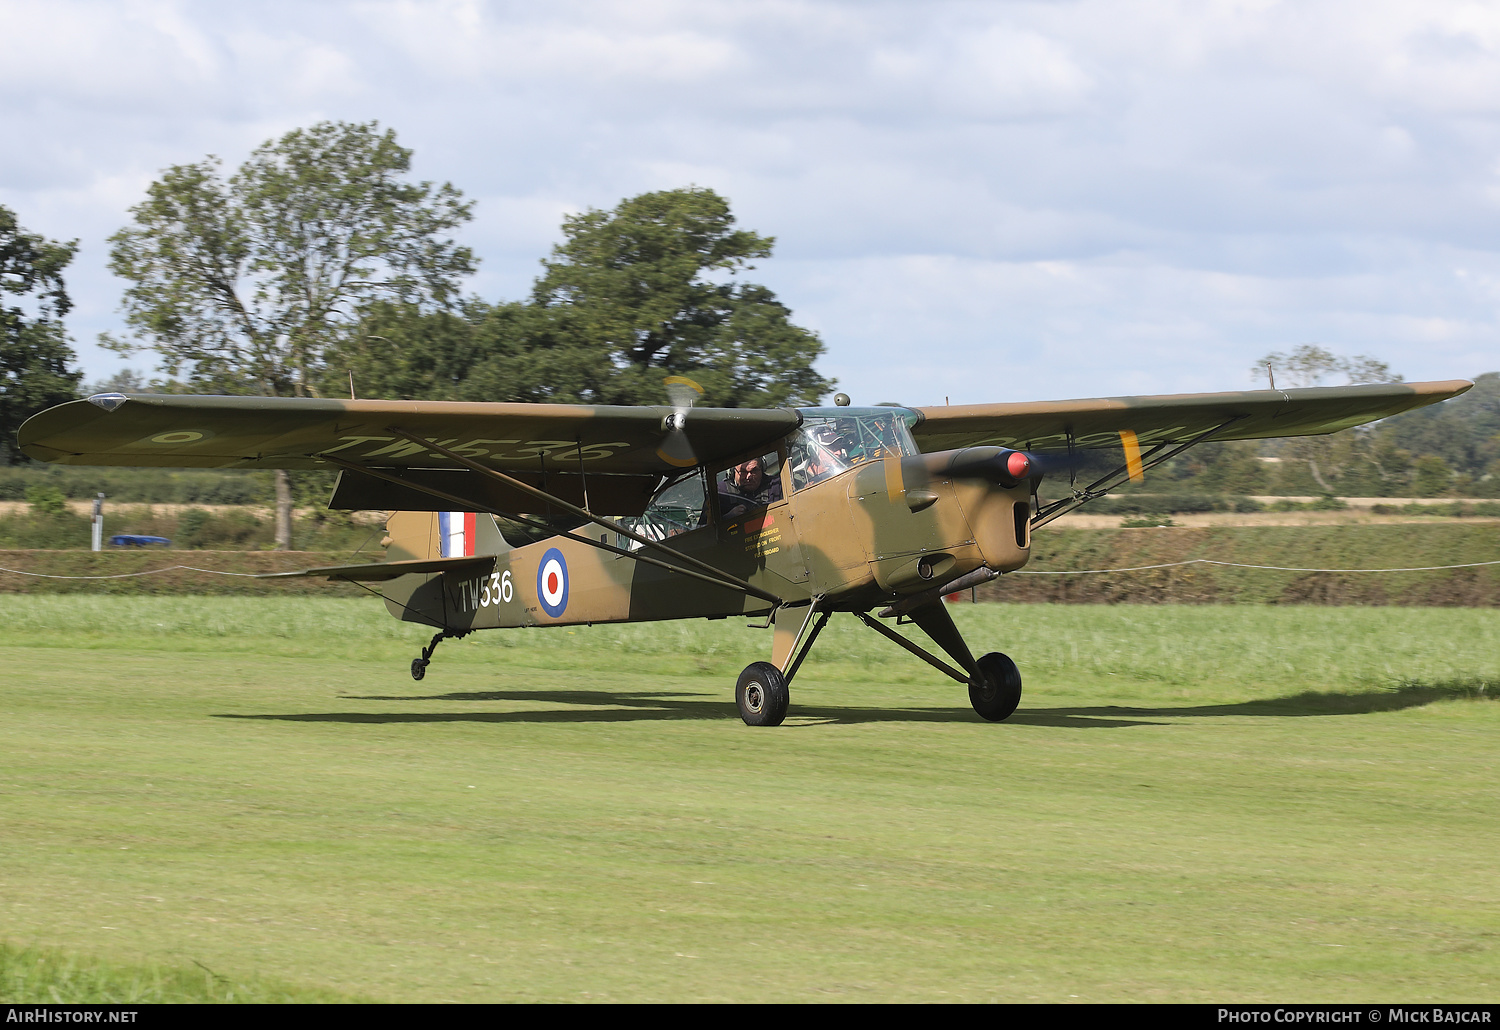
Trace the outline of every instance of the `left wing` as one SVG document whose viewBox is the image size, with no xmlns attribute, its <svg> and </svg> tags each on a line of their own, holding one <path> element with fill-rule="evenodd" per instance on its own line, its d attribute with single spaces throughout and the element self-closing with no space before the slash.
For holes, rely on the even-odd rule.
<svg viewBox="0 0 1500 1030">
<path fill-rule="evenodd" d="M 1141 447 L 1185 443 L 1220 426 L 1211 438 L 1217 441 L 1327 434 L 1458 396 L 1474 384 L 1465 380 L 1400 383 L 1321 388 L 926 407 L 914 409 L 921 418 L 911 431 L 924 452 L 993 444 L 1020 450 L 1062 450 L 1068 447 L 1095 448 L 1119 446 L 1121 432 L 1134 432 Z"/>
<path fill-rule="evenodd" d="M 389 469 L 457 469 L 463 466 L 391 431 L 400 429 L 496 469 L 532 472 L 658 476 L 683 466 L 661 450 L 669 434 L 662 421 L 677 409 L 657 407 L 311 399 L 228 396 L 104 394 L 50 408 L 25 421 L 18 433 L 19 449 L 35 459 L 64 464 L 182 467 L 315 469 L 336 467 L 322 457 L 333 454 L 362 466 Z M 686 410 L 684 431 L 698 463 L 726 459 L 787 434 L 802 421 L 792 409 L 732 409 L 694 408 Z"/>
</svg>

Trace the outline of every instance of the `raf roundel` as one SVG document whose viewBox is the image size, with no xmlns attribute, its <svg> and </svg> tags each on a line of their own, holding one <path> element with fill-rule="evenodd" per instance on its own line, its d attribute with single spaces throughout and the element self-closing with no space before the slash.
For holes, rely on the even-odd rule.
<svg viewBox="0 0 1500 1030">
<path fill-rule="evenodd" d="M 568 573 L 566 561 L 560 550 L 552 548 L 545 553 L 540 564 L 537 581 L 537 594 L 542 608 L 551 617 L 560 617 L 567 607 L 569 586 Z"/>
</svg>

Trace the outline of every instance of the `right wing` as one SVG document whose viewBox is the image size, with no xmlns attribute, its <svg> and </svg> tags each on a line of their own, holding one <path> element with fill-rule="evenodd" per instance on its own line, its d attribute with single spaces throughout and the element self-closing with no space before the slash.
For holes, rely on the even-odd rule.
<svg viewBox="0 0 1500 1030">
<path fill-rule="evenodd" d="M 915 409 L 921 418 L 911 431 L 924 452 L 990 444 L 1020 450 L 1062 450 L 1068 447 L 1095 448 L 1118 446 L 1121 432 L 1135 432 L 1141 447 L 1187 442 L 1222 425 L 1211 438 L 1218 441 L 1326 434 L 1438 402 L 1463 393 L 1474 384 L 1465 380 L 1381 384 L 1339 387 L 924 407 Z"/>
</svg>

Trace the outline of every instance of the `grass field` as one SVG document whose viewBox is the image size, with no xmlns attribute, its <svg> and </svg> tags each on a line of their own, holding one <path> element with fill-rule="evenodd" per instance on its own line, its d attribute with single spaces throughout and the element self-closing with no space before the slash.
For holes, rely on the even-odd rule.
<svg viewBox="0 0 1500 1030">
<path fill-rule="evenodd" d="M 365 600 L 0 596 L 0 657 L 6 671 L 0 731 L 0 942 L 0 999 L 43 1001 L 48 982 L 82 994 L 88 976 L 14 972 L 74 962 L 169 978 L 202 970 L 257 997 L 346 997 L 398 1001 L 591 1000 L 1494 1001 L 1500 993 L 1500 613 L 1483 609 L 963 605 L 954 611 L 973 644 L 1012 653 L 1028 681 L 1020 712 L 1004 725 L 979 722 L 961 689 L 845 617 L 833 622 L 793 689 L 793 714 L 779 730 L 746 729 L 730 698 L 738 669 L 769 652 L 769 634 L 727 622 L 483 634 L 443 645 L 426 680 L 413 684 L 405 670 L 424 636 Z"/>
</svg>

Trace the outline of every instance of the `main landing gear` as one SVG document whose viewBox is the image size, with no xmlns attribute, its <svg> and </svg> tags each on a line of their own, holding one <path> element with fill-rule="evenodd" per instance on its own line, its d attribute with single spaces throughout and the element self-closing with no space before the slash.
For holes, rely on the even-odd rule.
<svg viewBox="0 0 1500 1030">
<path fill-rule="evenodd" d="M 979 658 L 968 682 L 970 702 L 976 713 L 988 721 L 1003 721 L 1017 709 L 1022 691 L 1022 682 L 1018 668 L 1006 654 L 992 651 Z"/>
<path fill-rule="evenodd" d="M 774 664 L 764 661 L 752 663 L 742 672 L 736 686 L 736 702 L 743 721 L 749 726 L 776 726 L 783 722 L 789 706 L 789 685 L 782 673 Z"/>
<path fill-rule="evenodd" d="M 1004 653 L 990 652 L 975 660 L 941 600 L 912 610 L 908 617 L 963 669 L 956 668 L 861 611 L 853 614 L 866 625 L 967 687 L 972 708 L 981 718 L 993 722 L 1004 721 L 1016 711 L 1022 694 L 1022 680 L 1016 664 Z M 754 726 L 774 726 L 782 724 L 789 706 L 789 685 L 831 613 L 820 612 L 814 624 L 811 610 L 785 652 L 786 673 L 773 662 L 754 662 L 743 671 L 736 686 L 736 702 L 744 723 Z M 811 622 L 812 630 L 798 648 L 795 644 Z"/>
</svg>

